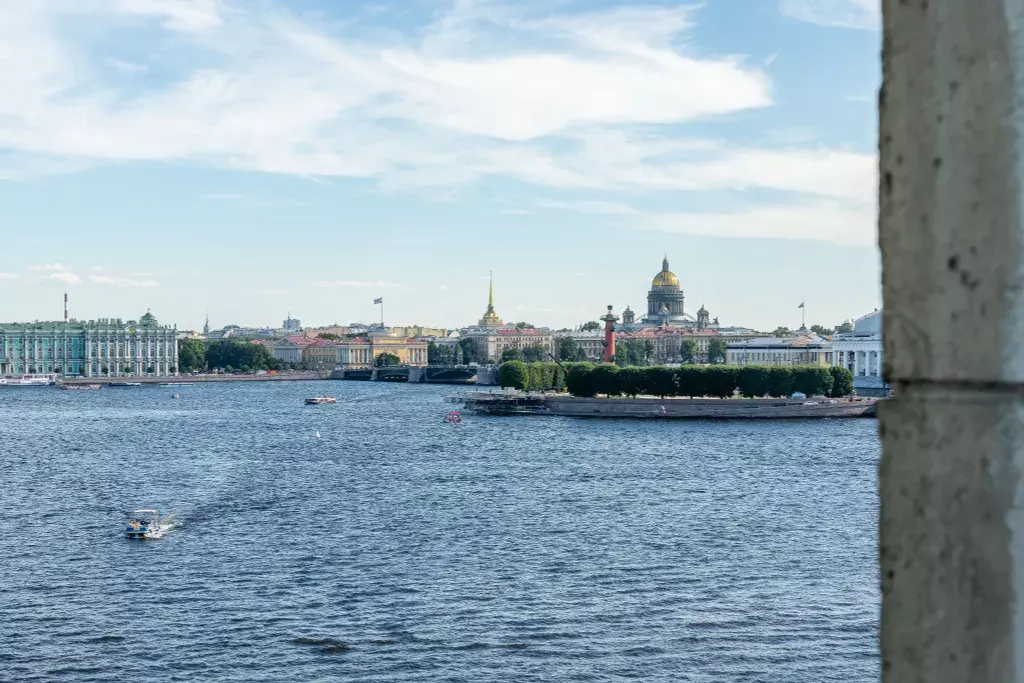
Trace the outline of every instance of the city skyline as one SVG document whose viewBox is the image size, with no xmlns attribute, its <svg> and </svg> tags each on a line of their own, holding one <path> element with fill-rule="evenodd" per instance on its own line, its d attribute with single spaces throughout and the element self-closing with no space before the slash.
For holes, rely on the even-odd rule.
<svg viewBox="0 0 1024 683">
<path fill-rule="evenodd" d="M 875 230 L 877 10 L 864 0 L 750 2 L 740 14 L 723 2 L 696 8 L 658 1 L 641 7 L 609 0 L 567 3 L 423 2 L 340 8 L 317 0 L 251 5 L 224 0 L 97 0 L 70 13 L 68 3 L 44 1 L 9 7 L 0 40 L 13 48 L 0 57 L 0 75 L 13 86 L 0 96 L 0 188 L 7 248 L 0 257 L 0 320 L 59 319 L 56 302 L 67 289 L 76 317 L 135 317 L 147 308 L 182 328 L 200 329 L 206 312 L 219 324 L 278 324 L 288 309 L 309 325 L 376 319 L 373 298 L 386 297 L 388 322 L 460 327 L 478 318 L 486 306 L 486 272 L 495 271 L 496 308 L 504 318 L 557 328 L 593 319 L 609 305 L 638 308 L 663 252 L 670 254 L 692 313 L 703 304 L 726 325 L 796 327 L 800 301 L 807 301 L 808 321 L 831 326 L 881 306 Z"/>
</svg>

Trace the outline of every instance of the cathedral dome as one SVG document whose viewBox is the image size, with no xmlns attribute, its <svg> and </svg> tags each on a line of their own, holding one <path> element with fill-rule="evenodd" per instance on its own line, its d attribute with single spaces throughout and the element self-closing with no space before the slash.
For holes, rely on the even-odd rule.
<svg viewBox="0 0 1024 683">
<path fill-rule="evenodd" d="M 669 287 L 680 288 L 680 283 L 678 278 L 674 273 L 669 270 L 669 265 L 667 255 L 663 260 L 662 270 L 652 279 L 652 287 Z"/>
</svg>

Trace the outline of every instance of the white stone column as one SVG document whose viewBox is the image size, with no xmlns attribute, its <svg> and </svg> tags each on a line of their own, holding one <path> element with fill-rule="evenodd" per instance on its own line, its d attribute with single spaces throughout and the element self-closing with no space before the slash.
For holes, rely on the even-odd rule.
<svg viewBox="0 0 1024 683">
<path fill-rule="evenodd" d="M 882 681 L 886 683 L 1024 683 L 1024 275 L 1024 33 L 1024 0 L 883 0 L 883 87 L 880 96 L 880 241 L 883 265 L 885 355 L 888 378 L 897 393 L 879 409 L 883 454 L 880 469 L 880 532 Z"/>
</svg>

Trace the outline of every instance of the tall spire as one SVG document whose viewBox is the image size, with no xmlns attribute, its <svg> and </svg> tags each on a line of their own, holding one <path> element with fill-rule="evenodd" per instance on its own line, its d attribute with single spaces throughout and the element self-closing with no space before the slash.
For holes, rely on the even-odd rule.
<svg viewBox="0 0 1024 683">
<path fill-rule="evenodd" d="M 489 294 L 488 309 L 491 310 L 493 309 L 493 271 L 489 271 Z"/>
<path fill-rule="evenodd" d="M 501 319 L 494 310 L 493 295 L 493 273 L 491 270 L 489 277 L 489 297 L 487 309 L 484 315 L 481 319 L 478 324 L 484 327 L 491 327 L 495 328 L 500 327 L 503 323 Z"/>
</svg>

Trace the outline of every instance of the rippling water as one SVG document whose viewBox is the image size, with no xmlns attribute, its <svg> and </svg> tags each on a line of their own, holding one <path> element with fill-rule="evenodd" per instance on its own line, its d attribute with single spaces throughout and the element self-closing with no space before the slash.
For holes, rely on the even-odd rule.
<svg viewBox="0 0 1024 683">
<path fill-rule="evenodd" d="M 461 426 L 442 423 L 450 387 L 348 382 L 109 388 L 94 393 L 12 388 L 0 393 L 0 681 L 614 681 L 878 681 L 880 674 L 877 640 L 876 467 L 879 450 L 874 420 L 787 422 L 681 422 L 468 417 Z M 121 531 L 130 509 L 153 506 L 178 515 L 182 526 L 159 541 L 127 541 Z M 335 406 L 301 406 L 302 397 L 326 391 L 339 395 Z"/>
</svg>

